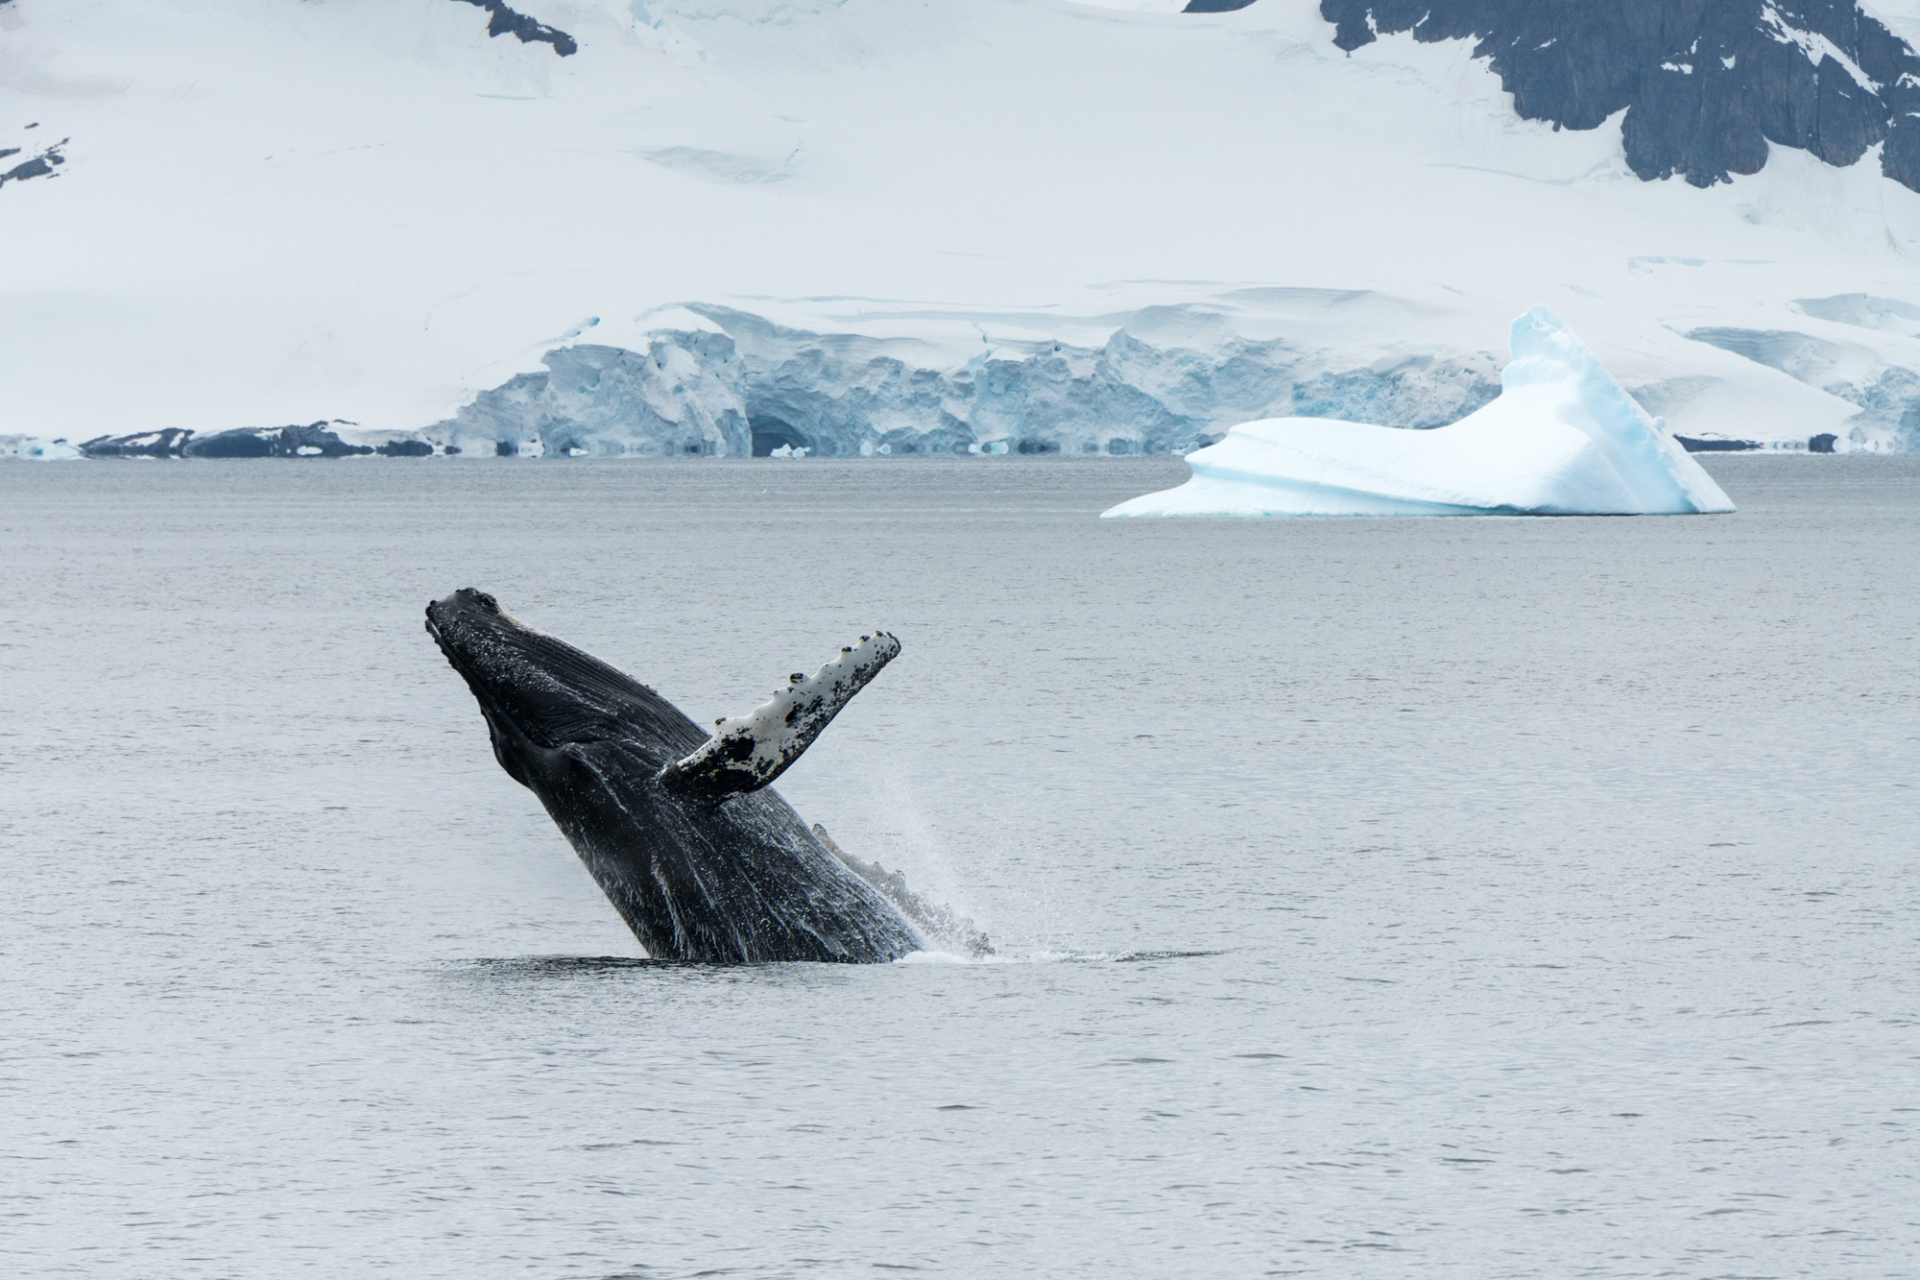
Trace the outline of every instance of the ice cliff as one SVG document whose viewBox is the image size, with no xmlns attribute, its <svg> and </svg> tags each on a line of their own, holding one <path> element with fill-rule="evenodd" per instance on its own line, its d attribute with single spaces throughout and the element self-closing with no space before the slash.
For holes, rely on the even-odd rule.
<svg viewBox="0 0 1920 1280">
<path fill-rule="evenodd" d="M 1490 355 L 1404 348 L 1355 354 L 1291 338 L 1247 336 L 1221 327 L 1201 306 L 1154 308 L 1127 316 L 1098 347 L 1042 338 L 983 341 L 977 354 L 963 358 L 926 341 L 795 329 L 748 312 L 713 306 L 675 308 L 682 325 L 651 331 L 640 349 L 582 343 L 550 350 L 543 371 L 517 375 L 420 434 L 468 453 L 558 456 L 768 456 L 778 450 L 820 456 L 1004 453 L 1081 455 L 1183 452 L 1216 439 L 1226 426 L 1249 418 L 1304 414 L 1409 427 L 1437 427 L 1481 406 L 1496 394 L 1495 361 Z"/>
<path fill-rule="evenodd" d="M 1194 476 L 1183 486 L 1128 501 L 1103 513 L 1109 517 L 1176 516 L 1697 514 L 1732 511 L 1727 496 L 1663 428 L 1628 396 L 1558 317 L 1538 306 L 1513 322 L 1512 360 L 1502 372 L 1499 398 L 1450 426 L 1423 432 L 1318 419 L 1263 420 L 1234 427 L 1223 441 L 1187 457 Z"/>
</svg>

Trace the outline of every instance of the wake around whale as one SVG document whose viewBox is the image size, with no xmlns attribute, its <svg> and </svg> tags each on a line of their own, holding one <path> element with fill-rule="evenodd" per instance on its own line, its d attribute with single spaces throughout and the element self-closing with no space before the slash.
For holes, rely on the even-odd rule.
<svg viewBox="0 0 1920 1280">
<path fill-rule="evenodd" d="M 496 758 L 506 773 L 535 793 L 651 958 L 723 963 L 781 961 L 886 962 L 928 946 L 928 936 L 955 922 L 907 892 L 897 877 L 841 854 L 819 827 L 810 829 L 768 785 L 793 763 L 839 710 L 900 651 L 897 639 L 880 631 L 862 638 L 809 676 L 796 672 L 775 699 L 706 733 L 659 694 L 592 656 L 504 615 L 492 595 L 467 587 L 427 606 L 427 629 L 472 690 L 487 724 Z M 986 941 L 963 926 L 957 929 L 959 946 L 985 951 Z"/>
</svg>

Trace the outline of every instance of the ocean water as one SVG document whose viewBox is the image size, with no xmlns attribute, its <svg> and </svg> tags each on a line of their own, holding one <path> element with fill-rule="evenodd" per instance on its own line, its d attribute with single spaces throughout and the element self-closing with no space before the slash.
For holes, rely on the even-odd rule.
<svg viewBox="0 0 1920 1280">
<path fill-rule="evenodd" d="M 42 1277 L 1312 1276 L 1340 1277 L 1915 1276 L 1920 1266 L 1920 458 L 1708 458 L 1741 512 L 1724 518 L 1098 522 L 1099 509 L 1182 477 L 1178 461 L 97 463 L 0 471 L 0 1271 Z M 420 627 L 425 601 L 462 584 L 630 671 L 700 718 L 741 712 L 875 625 L 896 631 L 906 649 L 779 784 L 803 815 L 972 917 L 1000 947 L 995 962 L 717 968 L 648 965 L 537 803 L 494 765 L 474 703 Z"/>
</svg>

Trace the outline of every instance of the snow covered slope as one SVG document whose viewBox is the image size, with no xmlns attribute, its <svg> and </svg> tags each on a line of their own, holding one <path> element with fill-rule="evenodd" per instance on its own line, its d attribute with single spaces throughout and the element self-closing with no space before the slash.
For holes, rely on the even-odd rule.
<svg viewBox="0 0 1920 1280">
<path fill-rule="evenodd" d="M 0 187 L 0 432 L 46 439 L 345 420 L 370 436 L 415 433 L 474 452 L 743 452 L 795 446 L 821 452 L 1179 449 L 1275 412 L 1435 426 L 1487 402 L 1500 366 L 1485 337 L 1537 302 L 1561 312 L 1640 400 L 1682 434 L 1796 442 L 1829 430 L 1857 448 L 1920 443 L 1920 195 L 1883 175 L 1879 140 L 1846 167 L 1776 144 L 1763 168 L 1708 187 L 1636 177 L 1616 114 L 1588 131 L 1523 118 L 1474 41 L 1387 33 L 1345 51 L 1314 0 L 1269 0 L 1211 15 L 1146 0 L 514 0 L 13 0 L 0 6 L 0 149 L 63 162 Z M 1909 0 L 1871 8 L 1902 39 L 1920 32 Z M 1792 45 L 1824 77 L 1826 46 Z"/>
</svg>

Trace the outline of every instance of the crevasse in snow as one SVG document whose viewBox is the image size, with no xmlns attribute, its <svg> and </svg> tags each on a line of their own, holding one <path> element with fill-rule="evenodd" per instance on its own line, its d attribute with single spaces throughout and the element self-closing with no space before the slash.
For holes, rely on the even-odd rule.
<svg viewBox="0 0 1920 1280">
<path fill-rule="evenodd" d="M 1181 487 L 1130 500 L 1103 513 L 1110 517 L 1193 515 L 1256 516 L 1276 515 L 1689 514 L 1733 511 L 1724 492 L 1653 418 L 1628 396 L 1564 323 L 1541 306 L 1516 319 L 1511 334 L 1512 362 L 1502 371 L 1500 397 L 1450 426 L 1421 432 L 1319 419 L 1268 419 L 1236 426 L 1223 441 L 1187 457 L 1194 476 Z"/>
</svg>

